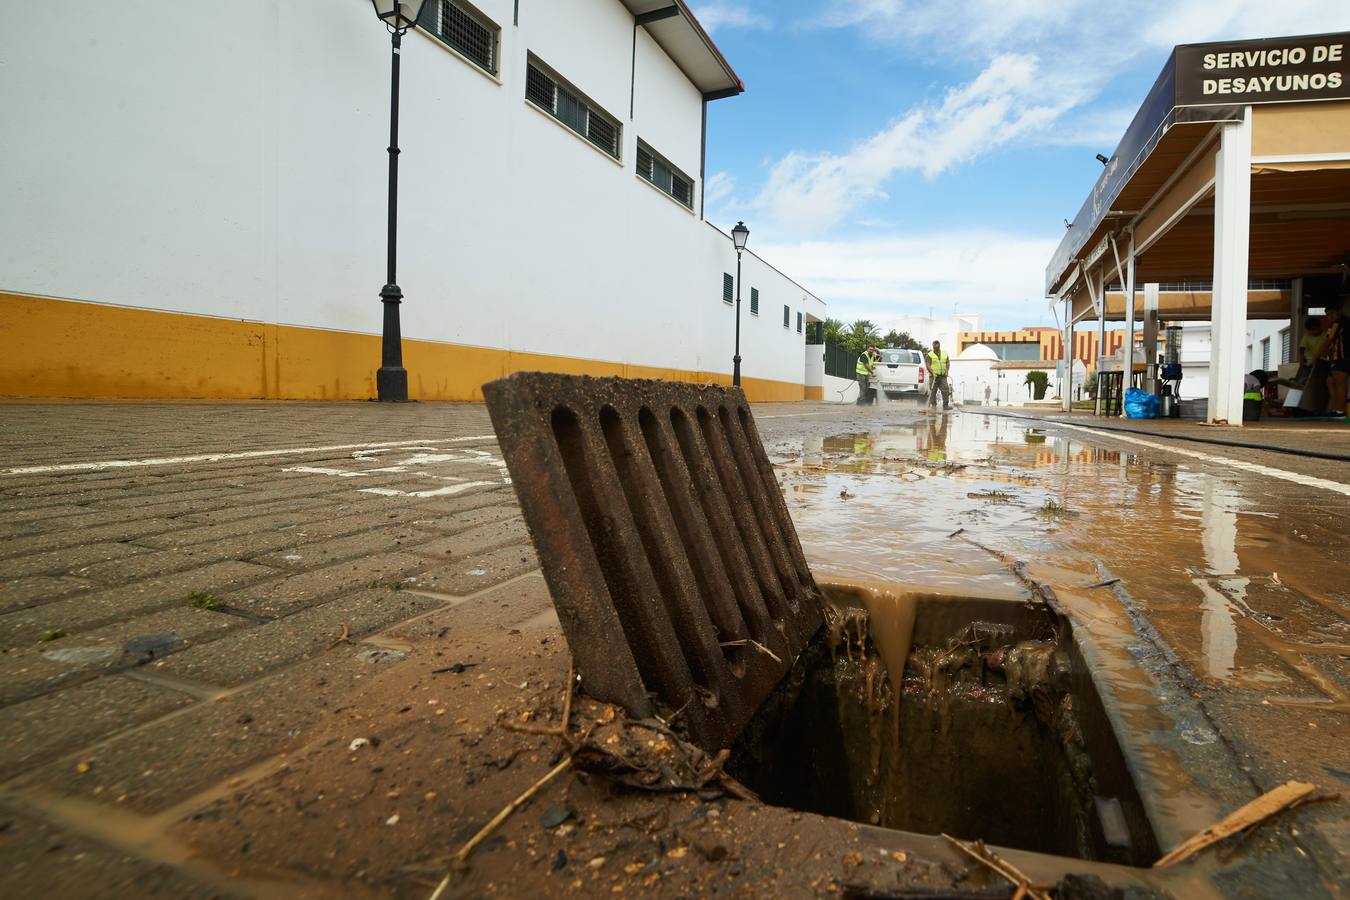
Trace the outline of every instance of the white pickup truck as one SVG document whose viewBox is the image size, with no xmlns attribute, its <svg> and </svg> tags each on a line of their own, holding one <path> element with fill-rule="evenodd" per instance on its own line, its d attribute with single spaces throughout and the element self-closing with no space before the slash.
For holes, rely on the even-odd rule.
<svg viewBox="0 0 1350 900">
<path fill-rule="evenodd" d="M 925 391 L 925 377 L 922 354 L 917 350 L 888 348 L 880 350 L 881 359 L 876 366 L 876 386 L 879 393 L 884 395 L 886 399 L 892 399 L 907 395 L 917 395 L 922 398 Z"/>
</svg>

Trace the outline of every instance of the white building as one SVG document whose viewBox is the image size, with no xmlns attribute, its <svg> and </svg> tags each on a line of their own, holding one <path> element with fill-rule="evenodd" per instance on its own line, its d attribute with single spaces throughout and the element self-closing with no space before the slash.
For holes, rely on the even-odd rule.
<svg viewBox="0 0 1350 900">
<path fill-rule="evenodd" d="M 1273 372 L 1284 362 L 1297 362 L 1297 348 L 1292 347 L 1290 322 L 1286 320 L 1248 320 L 1246 327 L 1246 346 L 1244 372 L 1260 369 Z M 1210 322 L 1182 322 L 1181 359 L 1183 377 L 1178 395 L 1183 399 L 1204 399 L 1208 398 L 1212 334 Z"/>
<path fill-rule="evenodd" d="M 0 188 L 0 395 L 170 397 L 371 398 L 380 354 L 391 41 L 367 0 L 261 0 L 176 6 L 129 1 L 80 4 L 56 41 L 36 40 L 23 4 L 0 6 L 0 107 L 5 110 Z M 737 261 L 728 236 L 701 219 L 707 103 L 742 91 L 740 80 L 680 0 L 428 0 L 421 25 L 402 39 L 398 261 L 405 363 L 413 398 L 477 399 L 482 382 L 519 369 L 728 381 L 733 353 L 734 306 L 725 297 Z M 741 348 L 747 393 L 753 400 L 819 397 L 819 381 L 807 384 L 803 326 L 825 316 L 822 301 L 749 251 L 745 254 Z"/>
<path fill-rule="evenodd" d="M 962 332 L 982 332 L 985 328 L 985 320 L 983 314 L 959 314 L 944 318 L 938 318 L 919 316 L 908 316 L 887 320 L 880 329 L 884 335 L 892 330 L 909 334 L 927 350 L 933 340 L 938 340 L 954 359 L 958 348 L 957 335 Z"/>
</svg>

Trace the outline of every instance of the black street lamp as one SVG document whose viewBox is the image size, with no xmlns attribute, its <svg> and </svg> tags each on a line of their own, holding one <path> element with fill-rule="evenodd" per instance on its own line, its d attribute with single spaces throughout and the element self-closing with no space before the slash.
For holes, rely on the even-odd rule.
<svg viewBox="0 0 1350 900">
<path fill-rule="evenodd" d="M 391 94 L 388 183 L 387 279 L 379 294 L 383 307 L 382 361 L 377 373 L 377 396 L 380 401 L 403 402 L 408 401 L 408 377 L 402 361 L 400 306 L 403 295 L 396 278 L 397 210 L 399 84 L 401 40 L 404 32 L 416 23 L 425 0 L 371 0 L 376 13 L 392 35 Z"/>
<path fill-rule="evenodd" d="M 737 254 L 736 293 L 735 353 L 733 359 L 733 386 L 741 386 L 741 356 L 739 350 L 740 318 L 741 300 L 741 260 L 742 254 L 748 240 L 749 230 L 741 220 L 731 231 L 734 246 Z"/>
</svg>

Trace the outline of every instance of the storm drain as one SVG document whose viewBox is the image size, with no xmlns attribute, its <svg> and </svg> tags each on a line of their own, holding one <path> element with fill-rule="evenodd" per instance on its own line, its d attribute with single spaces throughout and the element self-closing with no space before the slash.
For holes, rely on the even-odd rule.
<svg viewBox="0 0 1350 900">
<path fill-rule="evenodd" d="M 822 623 L 820 598 L 743 394 L 738 388 L 521 372 L 483 386 L 488 408 L 564 631 L 589 695 L 620 704 L 636 717 L 654 713 L 653 700 L 679 711 L 694 741 L 711 750 L 730 744 L 782 679 Z"/>
</svg>

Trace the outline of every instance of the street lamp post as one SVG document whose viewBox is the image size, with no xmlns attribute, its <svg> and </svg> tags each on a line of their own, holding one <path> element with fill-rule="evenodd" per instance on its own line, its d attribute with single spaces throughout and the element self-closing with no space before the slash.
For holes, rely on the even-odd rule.
<svg viewBox="0 0 1350 900">
<path fill-rule="evenodd" d="M 402 361 L 400 306 L 403 295 L 396 278 L 397 232 L 398 136 L 401 38 L 404 32 L 416 23 L 425 0 L 371 0 L 376 13 L 392 35 L 390 130 L 388 167 L 387 279 L 379 294 L 383 307 L 382 353 L 381 366 L 377 372 L 377 396 L 380 401 L 403 402 L 408 401 L 408 377 Z"/>
<path fill-rule="evenodd" d="M 735 298 L 736 310 L 735 335 L 735 348 L 733 360 L 733 386 L 741 386 L 741 357 L 739 348 L 741 297 L 741 262 L 742 254 L 748 240 L 749 230 L 741 220 L 737 224 L 731 231 L 733 242 L 737 255 L 736 292 Z"/>
</svg>

